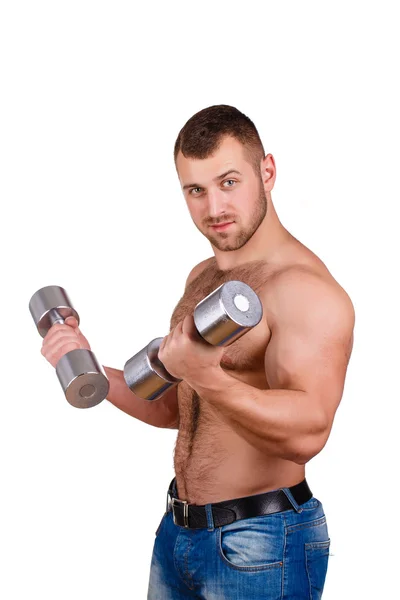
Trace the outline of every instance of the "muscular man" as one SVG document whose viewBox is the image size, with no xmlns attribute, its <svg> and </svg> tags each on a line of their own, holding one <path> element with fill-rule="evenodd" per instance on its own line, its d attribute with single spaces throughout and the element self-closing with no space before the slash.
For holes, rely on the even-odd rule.
<svg viewBox="0 0 400 600">
<path fill-rule="evenodd" d="M 142 401 L 127 388 L 121 371 L 105 367 L 110 383 L 109 401 L 129 414 L 151 425 L 178 429 L 174 458 L 176 476 L 169 486 L 167 509 L 156 532 L 147 599 L 300 599 L 321 599 L 327 568 L 330 542 L 323 507 L 305 482 L 305 466 L 326 444 L 341 397 L 353 342 L 354 310 L 350 299 L 320 259 L 285 229 L 275 211 L 271 195 L 277 173 L 273 156 L 266 153 L 252 120 L 231 106 L 211 106 L 194 115 L 181 130 L 175 144 L 176 169 L 190 214 L 196 227 L 210 242 L 214 255 L 194 267 L 188 277 L 185 292 L 172 315 L 170 333 L 164 339 L 158 355 L 170 373 L 184 380 L 155 402 Z M 256 291 L 263 305 L 263 318 L 259 325 L 227 348 L 209 346 L 197 338 L 192 315 L 195 305 L 223 282 L 235 279 L 246 282 Z M 54 366 L 63 354 L 78 347 L 91 348 L 72 318 L 68 325 L 53 325 L 43 342 L 42 353 Z"/>
</svg>

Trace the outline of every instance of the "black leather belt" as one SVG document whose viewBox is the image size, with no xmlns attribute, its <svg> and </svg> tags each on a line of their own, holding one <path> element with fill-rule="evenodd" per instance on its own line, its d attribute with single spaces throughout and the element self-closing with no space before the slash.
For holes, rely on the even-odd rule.
<svg viewBox="0 0 400 600">
<path fill-rule="evenodd" d="M 241 519 L 274 513 L 295 508 L 283 489 L 279 489 L 255 495 L 217 502 L 210 505 L 213 519 L 214 527 L 219 527 Z M 208 523 L 205 505 L 188 504 L 187 501 L 181 500 L 176 497 L 176 482 L 175 477 L 171 482 L 168 493 L 172 501 L 168 504 L 167 510 L 172 510 L 175 524 L 188 528 L 208 528 Z M 297 505 L 301 505 L 311 499 L 313 495 L 305 479 L 300 483 L 288 488 Z"/>
</svg>

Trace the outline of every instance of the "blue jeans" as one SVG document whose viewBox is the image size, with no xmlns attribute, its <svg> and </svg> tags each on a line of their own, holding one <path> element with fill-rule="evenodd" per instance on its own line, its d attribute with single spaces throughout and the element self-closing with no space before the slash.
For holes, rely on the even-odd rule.
<svg viewBox="0 0 400 600">
<path fill-rule="evenodd" d="M 171 508 L 164 514 L 156 532 L 151 565 L 147 600 L 178 600 L 191 598 L 209 600 L 317 600 L 321 598 L 327 570 L 330 544 L 325 514 L 321 502 L 314 497 L 299 507 L 287 488 L 283 488 L 294 508 L 281 512 L 238 520 L 230 524 L 214 528 L 210 510 L 208 528 L 190 529 L 174 524 Z"/>
</svg>

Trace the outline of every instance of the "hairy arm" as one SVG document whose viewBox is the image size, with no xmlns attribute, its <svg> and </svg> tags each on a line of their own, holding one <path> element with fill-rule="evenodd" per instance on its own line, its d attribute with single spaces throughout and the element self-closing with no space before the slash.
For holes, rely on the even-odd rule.
<svg viewBox="0 0 400 600">
<path fill-rule="evenodd" d="M 260 298 L 268 309 L 267 316 L 272 335 L 265 353 L 265 374 L 270 390 L 261 390 L 235 379 L 220 368 L 211 373 L 206 387 L 197 386 L 197 393 L 221 412 L 227 418 L 238 433 L 250 443 L 268 454 L 303 464 L 322 450 L 329 436 L 335 413 L 342 396 L 348 362 L 351 354 L 355 316 L 352 303 L 342 288 L 305 269 L 293 268 L 277 276 L 276 281 L 260 293 Z"/>
<path fill-rule="evenodd" d="M 127 385 L 125 381 L 123 371 L 109 367 L 103 366 L 110 383 L 110 389 L 107 398 L 109 402 L 122 411 L 135 418 L 145 423 L 155 427 L 164 428 L 177 428 L 177 389 L 173 388 L 169 390 L 159 399 L 153 402 L 141 398 L 133 393 Z"/>
<path fill-rule="evenodd" d="M 104 367 L 107 376 L 110 382 L 110 389 L 107 399 L 115 406 L 126 413 L 150 425 L 162 428 L 179 429 L 180 418 L 179 413 L 178 393 L 177 386 L 172 387 L 158 399 L 154 401 L 149 401 L 136 396 L 127 386 L 123 375 L 123 371 L 108 367 Z M 208 265 L 209 258 L 194 267 L 188 275 L 185 286 L 185 291 L 190 284 L 204 269 Z"/>
</svg>

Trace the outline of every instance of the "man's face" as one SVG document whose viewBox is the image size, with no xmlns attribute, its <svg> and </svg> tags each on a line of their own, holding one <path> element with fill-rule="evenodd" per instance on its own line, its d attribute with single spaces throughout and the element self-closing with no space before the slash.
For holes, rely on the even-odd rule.
<svg viewBox="0 0 400 600">
<path fill-rule="evenodd" d="M 177 170 L 190 214 L 194 223 L 201 233 L 210 241 L 213 246 L 222 251 L 230 251 L 239 249 L 250 239 L 264 219 L 267 209 L 267 201 L 262 183 L 261 176 L 257 177 L 252 166 L 245 157 L 242 144 L 230 136 L 226 136 L 218 149 L 211 157 L 204 159 L 185 158 L 180 151 L 176 159 Z"/>
</svg>

